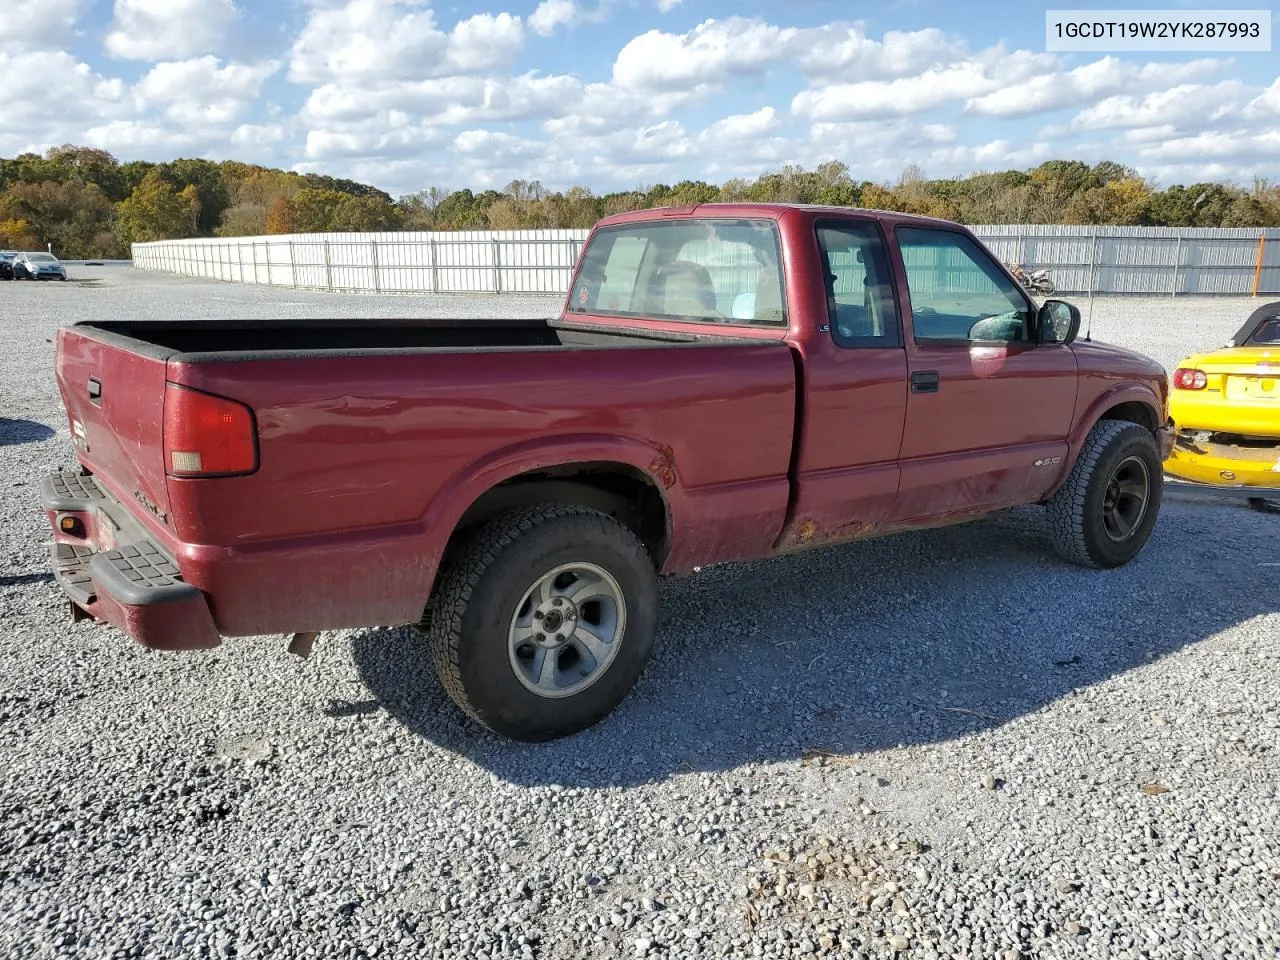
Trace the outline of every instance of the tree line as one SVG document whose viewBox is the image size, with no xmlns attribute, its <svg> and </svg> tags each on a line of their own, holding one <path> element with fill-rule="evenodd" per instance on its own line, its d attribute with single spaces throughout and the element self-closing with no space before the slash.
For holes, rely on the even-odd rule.
<svg viewBox="0 0 1280 960">
<path fill-rule="evenodd" d="M 893 184 L 854 180 L 846 164 L 833 160 L 810 170 L 790 165 L 752 180 L 734 179 L 717 186 L 700 180 L 597 195 L 583 186 L 550 192 L 537 181 L 513 180 L 503 191 L 429 188 L 397 199 L 371 186 L 344 179 L 279 170 L 241 162 L 183 158 L 164 163 L 120 162 L 105 150 L 69 145 L 0 161 L 0 246 L 9 249 L 43 249 L 47 244 L 65 258 L 127 257 L 130 243 L 174 238 L 352 231 L 566 228 L 587 228 L 603 216 L 635 209 L 719 201 L 794 202 L 887 209 L 974 224 L 1032 224 L 1039 223 L 1227 227 L 1280 226 L 1280 186 L 1259 179 L 1249 187 L 1207 182 L 1158 188 L 1131 168 L 1114 162 L 1047 161 L 1032 169 L 977 173 L 962 178 L 931 179 L 913 164 Z"/>
</svg>

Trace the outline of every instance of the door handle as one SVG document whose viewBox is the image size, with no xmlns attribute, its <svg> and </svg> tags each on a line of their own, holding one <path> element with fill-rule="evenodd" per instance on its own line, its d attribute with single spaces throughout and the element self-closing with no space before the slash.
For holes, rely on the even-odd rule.
<svg viewBox="0 0 1280 960">
<path fill-rule="evenodd" d="M 912 373 L 910 377 L 911 393 L 935 393 L 939 391 L 940 377 L 938 371 L 918 371 Z"/>
</svg>

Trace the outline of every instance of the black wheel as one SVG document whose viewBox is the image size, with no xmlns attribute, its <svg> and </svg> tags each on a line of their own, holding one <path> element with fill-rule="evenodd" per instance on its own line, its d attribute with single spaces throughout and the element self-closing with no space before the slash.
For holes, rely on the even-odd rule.
<svg viewBox="0 0 1280 960">
<path fill-rule="evenodd" d="M 625 698 L 641 672 L 649 655 L 656 624 L 657 580 L 652 561 L 635 534 L 607 515 L 572 504 L 538 504 L 506 512 L 480 528 L 441 574 L 421 624 L 428 637 L 441 683 L 458 706 L 490 731 L 521 741 L 544 741 L 573 734 L 601 720 Z"/>
<path fill-rule="evenodd" d="M 1084 566 L 1099 568 L 1115 568 L 1132 560 L 1145 545 L 1158 518 L 1163 492 L 1163 476 L 1158 447 L 1152 433 L 1139 424 L 1123 421 L 1102 420 L 1091 430 L 1067 479 L 1047 505 L 1056 551 L 1065 559 Z"/>
</svg>

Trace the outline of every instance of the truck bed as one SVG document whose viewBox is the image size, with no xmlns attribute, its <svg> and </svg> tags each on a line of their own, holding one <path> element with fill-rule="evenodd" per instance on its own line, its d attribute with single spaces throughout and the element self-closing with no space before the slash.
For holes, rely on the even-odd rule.
<svg viewBox="0 0 1280 960">
<path fill-rule="evenodd" d="M 526 348 L 625 347 L 653 347 L 712 342 L 753 342 L 728 336 L 712 338 L 656 331 L 645 335 L 633 329 L 604 330 L 567 324 L 555 319 L 386 319 L 364 320 L 299 318 L 266 320 L 117 321 L 76 324 L 76 328 L 130 341 L 128 348 L 153 355 L 192 354 L 182 359 L 192 363 L 218 359 L 269 359 L 287 355 L 328 353 L 349 354 L 419 351 L 494 351 Z"/>
<path fill-rule="evenodd" d="M 796 372 L 791 348 L 783 342 L 575 327 L 558 321 L 272 321 L 105 322 L 64 327 L 59 331 L 57 375 L 81 463 L 103 493 L 206 596 L 219 633 L 237 635 L 401 623 L 417 618 L 449 536 L 470 504 L 493 485 L 560 463 L 620 464 L 659 483 L 670 513 L 670 572 L 708 561 L 767 555 L 785 520 L 796 409 Z M 258 446 L 258 466 L 245 476 L 179 478 L 166 468 L 161 425 L 172 384 L 233 400 L 252 409 Z"/>
</svg>

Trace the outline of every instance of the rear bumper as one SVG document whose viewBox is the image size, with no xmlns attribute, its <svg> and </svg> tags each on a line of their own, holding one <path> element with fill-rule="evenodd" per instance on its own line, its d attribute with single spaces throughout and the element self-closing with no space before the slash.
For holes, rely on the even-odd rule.
<svg viewBox="0 0 1280 960">
<path fill-rule="evenodd" d="M 47 475 L 40 485 L 41 499 L 55 540 L 51 559 L 56 578 L 75 610 L 115 626 L 144 646 L 156 649 L 208 649 L 221 643 L 205 593 L 183 581 L 175 561 L 153 542 L 120 505 L 90 477 L 71 472 Z M 62 529 L 65 522 L 73 529 Z"/>
<path fill-rule="evenodd" d="M 1273 488 L 1280 486 L 1280 436 L 1271 444 L 1264 440 L 1245 445 L 1216 441 L 1213 437 L 1203 440 L 1183 435 L 1165 461 L 1165 470 L 1170 475 L 1194 482 L 1215 485 Z"/>
</svg>

